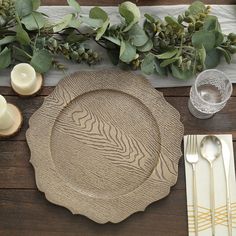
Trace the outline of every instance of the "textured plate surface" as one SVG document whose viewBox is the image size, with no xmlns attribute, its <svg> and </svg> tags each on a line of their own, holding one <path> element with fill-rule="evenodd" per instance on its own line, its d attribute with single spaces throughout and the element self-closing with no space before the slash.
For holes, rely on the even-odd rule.
<svg viewBox="0 0 236 236">
<path fill-rule="evenodd" d="M 82 214 L 99 223 L 114 222 L 120 222 L 134 212 L 144 210 L 149 204 L 162 198 L 168 194 L 171 186 L 175 184 L 177 179 L 178 163 L 181 154 L 180 145 L 183 134 L 183 127 L 179 120 L 179 113 L 165 101 L 161 93 L 157 92 L 142 76 L 138 76 L 132 73 L 116 70 L 106 70 L 108 71 L 84 72 L 79 72 L 69 76 L 59 83 L 51 95 L 46 98 L 42 106 L 30 119 L 30 127 L 27 132 L 27 139 L 31 152 L 31 162 L 35 168 L 36 180 L 39 190 L 43 191 L 49 201 L 67 208 L 74 214 Z"/>
</svg>

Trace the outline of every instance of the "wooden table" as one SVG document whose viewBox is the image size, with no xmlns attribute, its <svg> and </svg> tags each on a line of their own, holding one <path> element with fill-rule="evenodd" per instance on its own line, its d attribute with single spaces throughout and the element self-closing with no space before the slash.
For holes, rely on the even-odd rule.
<svg viewBox="0 0 236 236">
<path fill-rule="evenodd" d="M 179 236 L 183 236 L 187 235 L 187 219 L 185 185 L 185 175 L 183 161 L 181 157 L 179 168 L 179 176 L 177 184 L 171 189 L 171 193 L 165 198 L 148 206 L 145 212 L 140 212 L 133 215 L 124 221 L 116 225 L 110 223 L 103 225 L 95 223 L 83 216 L 73 216 L 67 209 L 49 203 L 45 198 L 44 194 L 38 191 L 35 182 L 34 172 L 33 168 L 29 162 L 30 154 L 25 138 L 25 131 L 27 130 L 29 117 L 39 108 L 43 101 L 44 97 L 53 91 L 53 87 L 44 87 L 39 95 L 31 99 L 20 98 L 14 94 L 10 88 L 4 87 L 0 87 L 0 94 L 5 95 L 8 101 L 19 106 L 23 113 L 24 119 L 24 124 L 20 133 L 13 138 L 0 140 L 0 236 L 9 236 L 19 235 L 26 236 L 70 236 L 74 235 L 81 236 L 99 235 L 104 236 Z M 227 133 L 233 134 L 234 140 L 234 150 L 236 154 L 236 86 L 234 86 L 234 92 L 226 107 L 211 119 L 207 120 L 199 120 L 191 116 L 187 108 L 187 104 L 189 92 L 189 88 L 158 89 L 164 93 L 166 99 L 181 113 L 181 120 L 184 125 L 186 134 Z M 161 3 L 173 4 L 176 3 L 191 3 L 192 1 L 185 0 L 179 1 L 174 0 L 164 1 L 146 1 L 135 1 L 140 4 Z M 107 5 L 110 3 L 115 4 L 121 1 L 98 1 L 93 0 L 88 3 L 94 5 Z M 52 0 L 44 0 L 43 4 L 64 4 L 66 1 Z M 235 0 L 226 0 L 223 4 L 230 4 L 235 3 Z M 213 1 L 209 0 L 208 3 L 222 3 L 222 1 Z M 83 5 L 89 2 L 82 0 Z"/>
<path fill-rule="evenodd" d="M 20 98 L 14 94 L 10 88 L 0 87 L 0 94 L 6 95 L 7 101 L 15 104 L 20 107 L 23 112 L 24 118 L 24 124 L 20 133 L 16 136 L 9 139 L 0 140 L 0 236 L 12 236 L 16 235 L 29 236 L 41 235 L 46 236 L 70 236 L 74 235 L 83 236 L 97 235 L 108 236 L 140 236 L 144 235 L 149 236 L 182 236 L 187 235 L 187 220 L 186 205 L 185 182 L 185 174 L 183 162 L 183 158 L 181 158 L 179 168 L 179 176 L 177 184 L 172 188 L 169 196 L 147 207 L 146 211 L 134 214 L 124 221 L 116 225 L 110 223 L 103 225 L 95 223 L 83 216 L 74 216 L 68 210 L 50 203 L 46 200 L 44 194 L 39 192 L 36 187 L 33 168 L 29 162 L 30 154 L 25 138 L 25 132 L 28 126 L 28 119 L 41 105 L 45 96 L 53 91 L 53 87 L 44 87 L 39 95 L 31 99 Z M 211 119 L 207 120 L 199 120 L 190 115 L 187 106 L 189 88 L 158 89 L 164 93 L 166 99 L 181 113 L 181 119 L 184 124 L 186 134 L 193 133 L 199 134 L 212 133 L 232 133 L 234 137 L 234 150 L 236 154 L 236 86 L 234 86 L 234 93 L 225 108 Z"/>
</svg>

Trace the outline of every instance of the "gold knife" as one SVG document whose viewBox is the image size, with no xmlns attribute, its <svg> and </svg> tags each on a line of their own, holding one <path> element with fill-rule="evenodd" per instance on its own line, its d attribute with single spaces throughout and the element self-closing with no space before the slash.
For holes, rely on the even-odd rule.
<svg viewBox="0 0 236 236">
<path fill-rule="evenodd" d="M 224 166 L 225 173 L 226 185 L 226 193 L 227 211 L 228 229 L 229 236 L 232 236 L 232 222 L 231 207 L 230 190 L 229 175 L 230 177 L 230 164 L 231 154 L 229 148 L 227 144 L 224 140 L 221 139 L 222 147 L 222 155 Z"/>
</svg>

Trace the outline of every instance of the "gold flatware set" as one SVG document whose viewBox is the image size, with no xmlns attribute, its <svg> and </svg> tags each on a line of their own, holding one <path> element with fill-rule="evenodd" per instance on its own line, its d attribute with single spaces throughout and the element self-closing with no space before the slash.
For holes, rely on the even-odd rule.
<svg viewBox="0 0 236 236">
<path fill-rule="evenodd" d="M 210 135 L 203 137 L 199 143 L 197 135 L 188 135 L 187 137 L 185 157 L 187 162 L 192 165 L 193 177 L 192 189 L 193 199 L 194 225 L 195 233 L 196 236 L 199 234 L 198 219 L 198 199 L 197 176 L 196 171 L 197 167 L 197 163 L 201 160 L 200 158 L 204 159 L 209 162 L 210 171 L 209 169 L 210 184 L 209 189 L 210 187 L 210 208 L 211 222 L 212 236 L 216 236 L 215 223 L 215 200 L 214 177 L 214 173 L 213 169 L 214 163 L 217 159 L 222 158 L 222 164 L 224 167 L 225 176 L 226 194 L 227 217 L 228 227 L 228 235 L 232 236 L 232 215 L 230 193 L 229 177 L 230 175 L 230 160 L 231 156 L 229 148 L 227 143 L 223 140 L 214 135 Z"/>
</svg>

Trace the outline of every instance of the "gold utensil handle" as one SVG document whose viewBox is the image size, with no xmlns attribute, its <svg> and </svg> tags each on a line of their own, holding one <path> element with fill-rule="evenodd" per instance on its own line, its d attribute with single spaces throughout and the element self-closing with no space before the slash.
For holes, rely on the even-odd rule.
<svg viewBox="0 0 236 236">
<path fill-rule="evenodd" d="M 229 147 L 227 143 L 222 139 L 221 141 L 222 145 L 222 155 L 224 166 L 225 173 L 226 189 L 226 198 L 227 212 L 228 230 L 228 235 L 231 236 L 232 236 L 232 212 L 231 207 L 230 190 L 230 184 L 229 180 L 230 172 L 230 166 L 231 155 Z"/>
<path fill-rule="evenodd" d="M 194 218 L 195 232 L 195 236 L 198 236 L 198 206 L 197 191 L 196 176 L 196 166 L 193 162 L 192 166 L 193 172 L 193 198 L 194 214 Z"/>
<path fill-rule="evenodd" d="M 231 210 L 231 204 L 230 195 L 229 180 L 228 176 L 226 177 L 226 181 L 227 197 L 227 212 L 228 228 L 228 235 L 231 236 L 232 236 L 232 225 Z"/>
<path fill-rule="evenodd" d="M 211 214 L 212 230 L 212 236 L 215 236 L 215 203 L 214 182 L 214 178 L 213 165 L 214 164 L 210 163 L 210 200 L 211 210 Z"/>
</svg>

